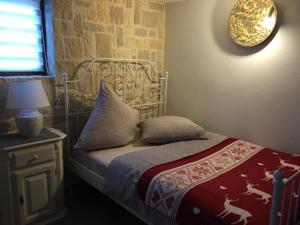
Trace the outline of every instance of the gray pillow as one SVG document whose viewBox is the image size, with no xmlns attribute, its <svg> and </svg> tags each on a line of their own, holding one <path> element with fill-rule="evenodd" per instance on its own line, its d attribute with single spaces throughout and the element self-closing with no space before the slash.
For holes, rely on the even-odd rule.
<svg viewBox="0 0 300 225">
<path fill-rule="evenodd" d="M 139 122 L 139 112 L 133 109 L 129 106 L 122 102 L 120 98 L 114 91 L 110 86 L 103 81 L 101 81 L 99 95 L 96 104 L 92 113 L 82 132 L 78 141 L 74 147 L 86 150 L 92 150 L 110 148 L 122 146 L 127 144 L 134 139 L 136 129 Z"/>
<path fill-rule="evenodd" d="M 187 118 L 174 116 L 164 116 L 162 117 L 153 118 L 145 120 L 141 125 L 142 133 L 141 139 L 143 142 L 155 144 L 163 144 L 180 141 L 184 141 L 198 139 L 204 139 L 206 138 L 205 134 L 206 132 L 204 129 Z"/>
</svg>

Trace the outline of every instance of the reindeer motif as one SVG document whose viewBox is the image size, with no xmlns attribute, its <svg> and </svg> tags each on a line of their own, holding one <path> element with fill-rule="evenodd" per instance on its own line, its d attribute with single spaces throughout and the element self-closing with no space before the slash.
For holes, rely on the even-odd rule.
<svg viewBox="0 0 300 225">
<path fill-rule="evenodd" d="M 264 171 L 265 169 L 265 178 L 261 179 L 261 180 L 265 181 L 274 180 L 274 177 L 272 173 L 265 168 Z M 284 177 L 283 182 L 285 182 L 289 179 L 285 178 Z"/>
<path fill-rule="evenodd" d="M 247 190 L 249 190 L 241 194 L 248 195 L 255 194 L 261 196 L 261 198 L 255 198 L 258 200 L 263 200 L 266 201 L 262 204 L 267 204 L 270 200 L 273 197 L 267 193 L 264 192 L 258 189 L 257 189 L 253 187 L 258 186 L 256 185 L 250 184 L 248 180 L 247 182 Z"/>
<path fill-rule="evenodd" d="M 287 163 L 287 160 L 284 160 L 279 157 L 280 163 L 281 164 L 280 168 L 283 168 L 288 167 L 293 169 L 290 171 L 298 171 L 300 170 L 300 166 L 295 165 L 293 164 Z"/>
<path fill-rule="evenodd" d="M 231 223 L 233 224 L 237 224 L 241 222 L 245 223 L 243 225 L 249 224 L 248 223 L 248 218 L 253 216 L 252 215 L 250 212 L 249 212 L 241 208 L 235 206 L 231 204 L 231 203 L 239 201 L 237 198 L 237 200 L 233 200 L 228 198 L 228 194 L 225 195 L 225 200 L 224 204 L 225 210 L 220 213 L 217 217 L 224 218 L 228 215 L 230 214 L 234 214 L 240 216 L 240 218 L 238 221 Z"/>
<path fill-rule="evenodd" d="M 265 168 L 264 167 L 265 174 L 265 178 L 264 178 L 260 180 L 267 181 L 275 179 L 274 178 L 273 174 Z"/>
</svg>

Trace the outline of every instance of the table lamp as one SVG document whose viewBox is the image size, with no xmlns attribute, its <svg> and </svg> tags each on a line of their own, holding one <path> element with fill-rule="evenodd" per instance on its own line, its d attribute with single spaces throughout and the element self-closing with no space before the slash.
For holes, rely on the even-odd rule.
<svg viewBox="0 0 300 225">
<path fill-rule="evenodd" d="M 10 82 L 9 86 L 6 109 L 21 109 L 15 119 L 16 125 L 19 131 L 23 136 L 30 137 L 34 137 L 39 135 L 41 130 L 43 126 L 43 116 L 38 110 L 38 108 L 46 107 L 50 106 L 49 102 L 41 82 L 40 80 L 31 80 L 27 81 L 20 81 Z"/>
</svg>

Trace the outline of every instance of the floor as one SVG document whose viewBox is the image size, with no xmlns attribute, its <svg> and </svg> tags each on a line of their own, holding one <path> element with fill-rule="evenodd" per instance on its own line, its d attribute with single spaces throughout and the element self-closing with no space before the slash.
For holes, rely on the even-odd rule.
<svg viewBox="0 0 300 225">
<path fill-rule="evenodd" d="M 67 207 L 68 211 L 67 215 L 62 219 L 49 225 L 122 225 L 126 224 L 133 225 L 147 225 L 115 203 L 103 195 L 98 191 L 89 185 L 85 183 L 76 184 L 76 185 L 73 189 L 73 193 L 70 199 L 69 203 Z"/>
</svg>

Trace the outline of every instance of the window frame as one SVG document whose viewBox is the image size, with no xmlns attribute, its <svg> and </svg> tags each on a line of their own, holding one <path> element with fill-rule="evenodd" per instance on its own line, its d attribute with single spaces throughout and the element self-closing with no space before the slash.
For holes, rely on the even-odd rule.
<svg viewBox="0 0 300 225">
<path fill-rule="evenodd" d="M 45 10 L 45 0 L 40 0 L 40 4 L 41 22 L 41 27 L 42 25 L 41 32 L 42 38 L 43 58 L 43 70 L 39 71 L 8 71 L 6 72 L 0 71 L 0 77 L 7 76 L 9 77 L 14 76 L 48 76 L 47 56 L 47 44 L 46 37 L 47 39 L 46 33 L 46 29 Z"/>
</svg>

